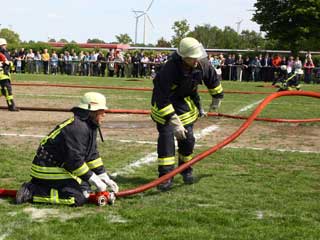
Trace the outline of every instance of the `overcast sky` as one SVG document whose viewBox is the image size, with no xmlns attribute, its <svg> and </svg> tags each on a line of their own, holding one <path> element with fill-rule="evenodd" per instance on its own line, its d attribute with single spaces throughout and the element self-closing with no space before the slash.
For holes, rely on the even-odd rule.
<svg viewBox="0 0 320 240">
<path fill-rule="evenodd" d="M 86 42 L 88 38 L 97 38 L 109 42 L 116 41 L 115 35 L 127 33 L 134 42 L 135 36 L 135 18 L 133 10 L 145 11 L 152 0 L 119 0 L 115 1 L 105 0 L 21 0 L 8 1 L 0 0 L 4 2 L 0 5 L 5 6 L 5 11 L 1 11 L 0 28 L 9 28 L 19 34 L 21 40 L 26 41 L 32 40 L 39 41 L 46 41 L 50 38 L 59 39 L 64 38 L 69 41 L 74 40 L 78 42 Z M 236 22 L 243 20 L 240 26 L 240 31 L 244 29 L 253 30 L 259 33 L 259 26 L 250 20 L 252 17 L 252 11 L 255 0 L 154 0 L 148 14 L 153 23 L 154 29 L 147 21 L 146 26 L 146 43 L 150 43 L 154 44 L 162 37 L 169 41 L 174 34 L 172 28 L 174 21 L 179 21 L 186 19 L 190 25 L 191 31 L 197 25 L 209 24 L 212 26 L 216 26 L 222 29 L 226 26 L 231 26 L 236 32 L 237 28 Z M 138 42 L 143 43 L 143 17 L 139 19 L 138 32 Z"/>
</svg>

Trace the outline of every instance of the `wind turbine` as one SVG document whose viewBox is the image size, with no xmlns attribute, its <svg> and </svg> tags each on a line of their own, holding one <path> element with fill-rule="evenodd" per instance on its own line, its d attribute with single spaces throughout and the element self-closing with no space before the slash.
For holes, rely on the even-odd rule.
<svg viewBox="0 0 320 240">
<path fill-rule="evenodd" d="M 148 14 L 147 14 L 151 7 L 154 1 L 155 0 L 152 0 L 149 5 L 147 9 L 144 12 L 144 31 L 143 38 L 143 42 L 145 45 L 146 35 L 146 20 L 147 18 L 149 22 L 154 29 L 154 26 L 151 20 L 151 19 Z"/>
<path fill-rule="evenodd" d="M 237 26 L 237 32 L 239 35 L 240 27 L 240 26 L 243 21 L 243 19 L 239 20 L 241 21 L 236 22 Z"/>
<path fill-rule="evenodd" d="M 151 20 L 151 19 L 148 14 L 148 12 L 150 9 L 154 1 L 155 0 L 152 0 L 149 5 L 144 11 L 138 10 L 131 10 L 134 12 L 136 20 L 135 33 L 135 43 L 137 43 L 137 39 L 138 25 L 139 18 L 143 16 L 144 18 L 144 23 L 143 38 L 143 42 L 145 45 L 146 35 L 146 21 L 147 19 L 153 28 L 154 26 Z"/>
<path fill-rule="evenodd" d="M 146 14 L 142 11 L 134 10 L 131 11 L 135 14 L 136 21 L 135 26 L 135 44 L 137 43 L 137 39 L 138 25 L 139 18 L 145 15 Z"/>
</svg>

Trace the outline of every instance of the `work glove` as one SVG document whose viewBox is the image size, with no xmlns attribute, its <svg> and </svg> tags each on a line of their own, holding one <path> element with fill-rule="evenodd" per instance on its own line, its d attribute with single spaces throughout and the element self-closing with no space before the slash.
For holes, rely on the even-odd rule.
<svg viewBox="0 0 320 240">
<path fill-rule="evenodd" d="M 98 175 L 101 180 L 108 186 L 112 189 L 112 191 L 116 193 L 119 192 L 119 188 L 115 181 L 114 181 L 111 179 L 110 178 L 107 174 L 108 173 L 104 173 L 99 175 Z"/>
<path fill-rule="evenodd" d="M 207 112 L 205 112 L 203 108 L 200 108 L 199 111 L 199 117 L 201 118 L 209 116 L 207 114 Z"/>
<path fill-rule="evenodd" d="M 169 124 L 174 127 L 173 128 L 174 136 L 175 136 L 177 140 L 182 140 L 187 138 L 186 134 L 187 132 L 178 116 L 179 115 L 174 114 L 169 120 Z"/>
<path fill-rule="evenodd" d="M 221 98 L 212 98 L 212 102 L 209 108 L 209 112 L 218 110 L 221 104 Z"/>
<path fill-rule="evenodd" d="M 96 186 L 98 192 L 102 192 L 106 191 L 107 187 L 106 183 L 104 183 L 94 172 L 93 175 L 89 178 L 88 182 L 92 185 Z"/>
</svg>

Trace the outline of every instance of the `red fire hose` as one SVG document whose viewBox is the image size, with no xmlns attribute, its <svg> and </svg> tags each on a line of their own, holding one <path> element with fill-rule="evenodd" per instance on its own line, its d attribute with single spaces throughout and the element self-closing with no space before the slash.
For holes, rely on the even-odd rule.
<svg viewBox="0 0 320 240">
<path fill-rule="evenodd" d="M 300 119 L 285 119 L 263 118 L 255 118 L 255 121 L 279 122 L 296 123 L 318 122 L 320 122 L 320 118 Z M 150 110 L 128 109 L 109 109 L 104 111 L 107 113 L 120 114 L 143 114 L 148 115 L 150 114 Z M 20 111 L 21 110 L 32 111 L 40 111 L 61 112 L 70 112 L 70 109 L 62 108 L 53 108 L 31 107 L 27 107 L 19 106 Z M 248 117 L 242 116 L 234 115 L 219 113 L 213 113 L 209 112 L 207 116 L 214 117 L 222 117 L 236 119 L 248 119 Z M 0 109 L 5 110 L 8 108 L 4 106 L 0 106 Z"/>
<path fill-rule="evenodd" d="M 305 96 L 309 97 L 320 98 L 320 93 L 315 92 L 299 91 L 285 91 L 281 92 L 274 93 L 265 98 L 248 118 L 240 127 L 240 128 L 228 137 L 216 145 L 197 155 L 193 159 L 186 163 L 178 167 L 171 172 L 151 182 L 138 187 L 137 188 L 125 190 L 117 193 L 115 197 L 123 197 L 139 193 L 147 190 L 154 187 L 167 180 L 173 177 L 184 170 L 189 167 L 227 145 L 234 140 L 244 132 L 256 118 L 261 111 L 274 99 L 284 96 Z M 112 198 L 109 193 L 99 193 L 91 195 L 90 197 L 95 203 L 100 204 L 99 200 L 103 204 L 111 202 Z M 0 196 L 4 196 L 15 197 L 17 191 L 13 190 L 0 189 Z"/>
<path fill-rule="evenodd" d="M 178 167 L 171 172 L 151 182 L 136 188 L 122 191 L 116 194 L 117 197 L 122 197 L 131 195 L 139 193 L 147 190 L 154 187 L 178 174 L 190 166 L 194 165 L 194 164 L 222 148 L 234 140 L 244 132 L 250 125 L 255 119 L 258 115 L 268 104 L 270 102 L 274 99 L 284 96 L 295 96 L 293 95 L 306 96 L 311 97 L 320 98 L 320 93 L 303 91 L 284 91 L 280 92 L 274 93 L 265 98 L 258 106 L 255 110 L 250 116 L 240 127 L 240 128 L 228 137 L 216 145 L 201 153 L 188 162 Z"/>
<path fill-rule="evenodd" d="M 12 83 L 12 85 L 19 86 L 28 86 L 47 87 L 53 87 L 72 88 L 79 88 L 98 89 L 104 89 L 123 90 L 143 91 L 152 91 L 152 88 L 144 87 L 131 87 L 111 86 L 101 86 L 83 85 L 63 84 L 57 84 L 37 83 Z M 270 92 L 258 92 L 240 91 L 224 91 L 224 93 L 241 94 L 270 94 Z M 208 92 L 208 90 L 199 90 L 199 92 L 203 92 L 204 93 Z"/>
</svg>

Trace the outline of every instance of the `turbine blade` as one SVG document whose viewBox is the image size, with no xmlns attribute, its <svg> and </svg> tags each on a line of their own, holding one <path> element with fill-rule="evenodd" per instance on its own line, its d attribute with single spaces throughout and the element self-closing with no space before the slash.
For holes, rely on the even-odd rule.
<svg viewBox="0 0 320 240">
<path fill-rule="evenodd" d="M 155 0 L 152 0 L 145 12 L 149 11 L 149 10 L 151 7 L 154 1 Z"/>
<path fill-rule="evenodd" d="M 146 16 L 152 27 L 154 28 L 154 26 L 151 20 L 151 19 L 147 13 Z"/>
</svg>

